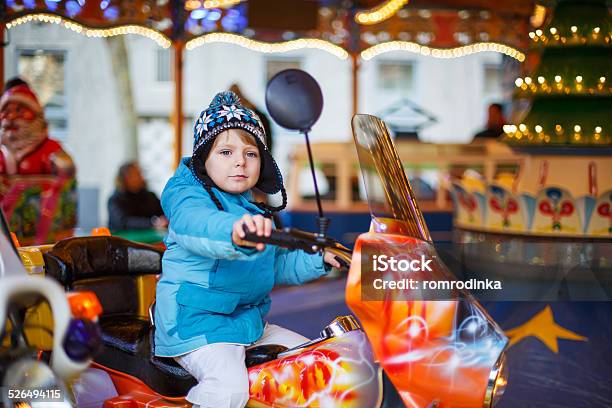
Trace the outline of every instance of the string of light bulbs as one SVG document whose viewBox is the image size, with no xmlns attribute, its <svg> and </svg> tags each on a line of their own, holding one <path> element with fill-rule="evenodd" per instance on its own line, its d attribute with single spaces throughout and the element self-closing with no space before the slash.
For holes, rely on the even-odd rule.
<svg viewBox="0 0 612 408">
<path fill-rule="evenodd" d="M 349 55 L 345 49 L 327 41 L 313 38 L 307 39 L 299 39 L 276 43 L 269 43 L 253 40 L 240 35 L 229 33 L 209 33 L 186 42 L 186 49 L 191 50 L 207 43 L 228 43 L 237 45 L 263 53 L 280 53 L 307 48 L 323 50 L 341 59 L 347 59 Z M 476 53 L 489 51 L 502 53 L 523 62 L 526 56 L 515 48 L 502 44 L 489 42 L 485 43 L 479 43 L 448 49 L 434 48 L 407 41 L 393 41 L 375 45 L 361 52 L 361 59 L 368 60 L 381 54 L 394 51 L 407 51 L 437 58 L 456 58 Z M 171 47 L 171 40 L 165 35 L 150 28 L 137 25 L 126 25 L 104 29 L 93 29 L 56 15 L 45 13 L 38 13 L 20 17 L 6 24 L 6 28 L 10 29 L 25 23 L 35 21 L 57 24 L 78 33 L 91 37 L 107 37 L 125 34 L 135 34 L 151 39 L 164 48 Z"/>
<path fill-rule="evenodd" d="M 610 33 L 603 32 L 600 26 L 585 29 L 583 28 L 580 29 L 574 25 L 569 27 L 569 32 L 562 33 L 560 29 L 556 27 L 551 27 L 546 30 L 538 29 L 528 34 L 535 46 L 542 46 L 546 45 L 553 46 L 597 44 L 611 44 L 611 38 Z"/>
<path fill-rule="evenodd" d="M 503 130 L 507 139 L 515 141 L 549 143 L 565 143 L 569 142 L 574 143 L 609 143 L 609 137 L 604 131 L 603 126 L 595 126 L 592 130 L 583 128 L 580 124 L 571 125 L 566 128 L 560 124 L 556 124 L 554 128 L 548 129 L 538 124 L 532 127 L 530 127 L 523 123 L 517 125 L 504 125 Z"/>
<path fill-rule="evenodd" d="M 375 45 L 361 52 L 361 58 L 365 60 L 369 60 L 381 54 L 397 51 L 405 51 L 437 58 L 457 58 L 481 52 L 498 52 L 509 56 L 521 62 L 525 61 L 525 54 L 512 47 L 503 44 L 488 42 L 477 43 L 449 49 L 433 48 L 413 42 L 403 41 L 393 41 Z"/>
<path fill-rule="evenodd" d="M 185 2 L 185 10 L 191 11 L 202 8 L 206 9 L 223 8 L 230 8 L 242 2 L 244 0 L 207 0 L 203 1 L 197 0 L 189 0 Z"/>
<path fill-rule="evenodd" d="M 374 8 L 364 11 L 356 13 L 355 18 L 356 22 L 363 25 L 371 25 L 379 23 L 391 17 L 406 4 L 407 4 L 409 0 L 387 0 L 382 4 Z"/>
<path fill-rule="evenodd" d="M 531 94 L 532 95 L 569 94 L 599 95 L 612 93 L 612 89 L 607 85 L 606 76 L 601 76 L 595 81 L 591 80 L 589 84 L 585 83 L 583 76 L 579 75 L 575 76 L 573 80 L 568 80 L 560 75 L 555 75 L 553 79 L 548 79 L 543 76 L 539 76 L 533 79 L 528 76 L 524 78 L 519 77 L 514 81 L 519 93 Z"/>
<path fill-rule="evenodd" d="M 192 50 L 203 45 L 213 43 L 225 43 L 237 45 L 252 50 L 264 53 L 282 53 L 306 48 L 317 49 L 330 53 L 340 59 L 347 59 L 349 56 L 348 52 L 342 48 L 330 42 L 318 39 L 298 39 L 284 42 L 274 43 L 269 43 L 253 40 L 236 34 L 226 33 L 209 33 L 191 40 L 187 42 L 185 46 L 187 50 Z"/>
<path fill-rule="evenodd" d="M 171 42 L 169 38 L 163 34 L 149 28 L 137 25 L 126 25 L 104 29 L 92 29 L 75 22 L 56 15 L 44 13 L 37 13 L 24 16 L 6 23 L 6 28 L 11 29 L 22 24 L 34 21 L 60 25 L 75 32 L 91 37 L 110 37 L 118 35 L 131 34 L 139 35 L 154 40 L 160 47 L 167 48 L 171 46 Z"/>
</svg>

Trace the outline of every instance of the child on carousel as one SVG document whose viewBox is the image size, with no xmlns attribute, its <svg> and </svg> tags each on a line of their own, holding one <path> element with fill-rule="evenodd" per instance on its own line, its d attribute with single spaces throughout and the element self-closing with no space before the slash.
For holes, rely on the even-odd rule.
<svg viewBox="0 0 612 408">
<path fill-rule="evenodd" d="M 290 348 L 307 341 L 303 336 L 278 326 L 266 323 L 265 317 L 270 307 L 269 293 L 275 285 L 298 285 L 325 275 L 329 266 L 340 266 L 331 253 L 310 255 L 305 253 L 246 241 L 243 227 L 260 236 L 269 236 L 273 227 L 270 215 L 286 206 L 286 195 L 281 174 L 265 143 L 265 132 L 257 115 L 242 105 L 233 92 L 220 92 L 196 121 L 193 156 L 183 160 L 163 191 L 161 200 L 163 209 L 169 221 L 168 235 L 165 241 L 167 249 L 163 257 L 163 272 L 157 286 L 155 352 L 157 356 L 172 357 L 198 381 L 185 398 L 195 406 L 221 408 L 244 407 L 249 397 L 249 384 L 245 362 L 245 351 L 247 347 L 265 344 L 279 344 Z M 282 193 L 283 203 L 278 208 L 252 201 L 253 188 L 269 194 Z"/>
</svg>

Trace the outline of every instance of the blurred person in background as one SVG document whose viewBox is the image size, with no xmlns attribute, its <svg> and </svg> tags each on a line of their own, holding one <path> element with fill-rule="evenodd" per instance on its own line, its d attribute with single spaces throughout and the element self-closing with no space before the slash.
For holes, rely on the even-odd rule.
<svg viewBox="0 0 612 408">
<path fill-rule="evenodd" d="M 0 99 L 0 174 L 13 175 L 32 175 L 49 174 L 70 177 L 74 176 L 75 170 L 71 157 L 64 151 L 59 143 L 49 137 L 47 123 L 44 117 L 44 110 L 36 95 L 27 83 L 20 78 L 13 78 L 5 83 L 5 88 Z"/>
<path fill-rule="evenodd" d="M 115 231 L 119 230 L 156 229 L 163 229 L 167 227 L 168 222 L 164 214 L 157 196 L 152 192 L 147 189 L 146 181 L 142 175 L 139 165 L 133 160 L 122 165 L 119 169 L 116 178 L 116 190 L 108 200 L 109 228 Z"/>
<path fill-rule="evenodd" d="M 503 134 L 503 126 L 506 122 L 503 112 L 503 108 L 501 104 L 497 103 L 489 104 L 488 111 L 488 116 L 486 125 L 485 129 L 475 134 L 474 139 L 485 138 L 497 138 Z"/>
</svg>

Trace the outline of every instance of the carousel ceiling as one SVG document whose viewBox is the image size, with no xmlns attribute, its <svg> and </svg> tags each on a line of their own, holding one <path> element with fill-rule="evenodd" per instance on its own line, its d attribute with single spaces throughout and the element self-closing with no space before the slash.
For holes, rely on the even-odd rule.
<svg viewBox="0 0 612 408">
<path fill-rule="evenodd" d="M 168 47 L 174 43 L 183 43 L 188 50 L 210 42 L 229 42 L 266 52 L 281 52 L 305 47 L 322 49 L 342 58 L 357 54 L 366 59 L 383 52 L 403 50 L 444 58 L 456 57 L 482 51 L 498 51 L 522 61 L 530 27 L 530 20 L 536 8 L 534 0 L 499 0 L 495 2 L 484 0 L 362 0 L 356 1 L 326 0 L 191 0 L 187 1 L 163 0 L 7 0 L 0 2 L 1 21 L 9 28 L 30 21 L 40 21 L 58 24 L 91 37 L 99 37 L 130 33 L 150 37 L 163 47 Z"/>
</svg>

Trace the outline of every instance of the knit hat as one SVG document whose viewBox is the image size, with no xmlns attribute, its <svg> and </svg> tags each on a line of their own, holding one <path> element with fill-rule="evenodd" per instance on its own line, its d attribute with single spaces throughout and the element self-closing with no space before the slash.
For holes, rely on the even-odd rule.
<svg viewBox="0 0 612 408">
<path fill-rule="evenodd" d="M 216 137 L 223 131 L 231 129 L 241 129 L 254 136 L 261 158 L 261 166 L 259 179 L 255 187 L 267 194 L 274 194 L 280 191 L 283 196 L 283 205 L 279 207 L 269 207 L 262 203 L 256 204 L 266 211 L 278 211 L 284 208 L 286 204 L 286 192 L 284 188 L 282 175 L 274 159 L 268 150 L 266 144 L 265 130 L 258 115 L 250 109 L 240 104 L 240 100 L 237 95 L 230 91 L 225 91 L 219 93 L 215 96 L 207 109 L 202 111 L 194 127 L 194 145 L 191 163 L 191 169 L 194 175 L 205 187 L 219 208 L 220 206 L 210 188 L 217 187 L 206 172 L 204 161 L 206 160 Z"/>
<path fill-rule="evenodd" d="M 22 104 L 26 106 L 34 112 L 39 114 L 43 112 L 43 108 L 39 102 L 37 97 L 31 89 L 27 84 L 21 84 L 12 87 L 6 90 L 2 95 L 0 99 L 0 111 L 7 104 L 10 102 L 17 102 Z"/>
</svg>

